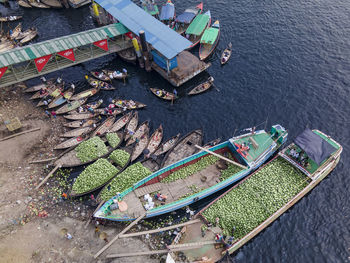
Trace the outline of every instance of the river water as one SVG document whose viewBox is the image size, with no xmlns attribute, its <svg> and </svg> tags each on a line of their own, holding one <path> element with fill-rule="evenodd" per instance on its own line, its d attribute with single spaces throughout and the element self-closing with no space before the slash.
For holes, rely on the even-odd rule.
<svg viewBox="0 0 350 263">
<path fill-rule="evenodd" d="M 140 101 L 148 105 L 146 109 L 139 112 L 141 121 L 150 119 L 154 130 L 162 122 L 166 138 L 179 133 L 183 134 L 201 126 L 205 132 L 205 142 L 218 137 L 226 139 L 233 135 L 234 130 L 256 125 L 267 120 L 268 125 L 279 123 L 288 129 L 291 139 L 301 133 L 305 127 L 320 129 L 333 137 L 343 145 L 344 149 L 340 163 L 332 173 L 308 195 L 259 235 L 241 249 L 233 256 L 236 262 L 349 262 L 350 250 L 349 165 L 350 67 L 350 2 L 346 0 L 329 0 L 261 1 L 213 0 L 204 2 L 204 10 L 210 9 L 214 19 L 219 19 L 222 27 L 221 38 L 216 53 L 210 60 L 212 64 L 211 69 L 177 89 L 180 97 L 173 105 L 157 98 L 149 91 L 149 87 L 164 88 L 172 92 L 172 87 L 156 73 L 147 73 L 143 70 L 123 62 L 114 54 L 52 74 L 47 77 L 62 75 L 66 82 L 73 82 L 81 89 L 88 88 L 83 76 L 90 70 L 97 70 L 103 68 L 126 68 L 131 75 L 126 85 L 119 82 L 112 83 L 119 88 L 114 92 L 105 91 L 101 96 L 106 100 L 111 97 L 120 97 Z M 16 8 L 12 2 L 12 11 L 1 7 L 0 11 L 4 14 L 8 12 L 23 13 L 24 17 L 22 21 L 24 28 L 36 26 L 40 32 L 36 42 L 89 29 L 95 27 L 87 7 L 76 10 L 45 10 Z M 207 78 L 210 73 L 215 79 L 215 88 L 202 95 L 191 97 L 186 96 L 186 91 Z M 233 55 L 228 64 L 221 68 L 219 58 L 221 52 L 231 40 L 233 47 Z M 177 13 L 181 13 L 186 7 L 198 4 L 194 1 L 175 1 Z M 30 80 L 28 84 L 38 83 L 40 80 Z M 9 24 L 14 27 L 16 23 Z"/>
</svg>

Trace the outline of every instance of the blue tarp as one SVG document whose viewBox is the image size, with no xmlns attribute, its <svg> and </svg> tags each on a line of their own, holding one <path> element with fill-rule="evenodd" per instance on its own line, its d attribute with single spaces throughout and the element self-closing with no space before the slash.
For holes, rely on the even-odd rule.
<svg viewBox="0 0 350 263">
<path fill-rule="evenodd" d="M 183 14 L 179 15 L 176 19 L 176 21 L 181 23 L 185 23 L 189 24 L 193 19 L 196 15 L 195 13 L 189 12 L 184 12 Z"/>
<path fill-rule="evenodd" d="M 175 8 L 173 4 L 172 3 L 168 3 L 165 5 L 163 5 L 161 11 L 160 16 L 160 20 L 170 20 L 174 18 L 175 14 Z"/>
<path fill-rule="evenodd" d="M 95 2 L 97 3 L 135 34 L 138 35 L 140 30 L 145 31 L 146 39 L 148 43 L 149 43 L 165 57 L 170 60 L 181 52 L 189 47 L 192 43 L 158 20 L 129 0 L 96 0 Z"/>
</svg>

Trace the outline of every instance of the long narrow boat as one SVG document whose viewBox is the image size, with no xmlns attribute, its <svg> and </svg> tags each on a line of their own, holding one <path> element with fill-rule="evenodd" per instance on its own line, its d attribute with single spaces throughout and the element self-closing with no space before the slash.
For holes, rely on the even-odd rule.
<svg viewBox="0 0 350 263">
<path fill-rule="evenodd" d="M 48 109 L 54 108 L 59 106 L 65 103 L 72 97 L 74 92 L 73 91 L 72 89 L 70 89 L 63 93 L 63 95 L 61 95 L 56 98 L 48 105 Z"/>
<path fill-rule="evenodd" d="M 112 85 L 100 80 L 97 80 L 97 79 L 86 76 L 85 77 L 86 79 L 91 86 L 95 88 L 98 88 L 102 90 L 115 90 L 115 86 L 114 88 Z"/>
<path fill-rule="evenodd" d="M 136 111 L 133 115 L 128 123 L 125 128 L 125 134 L 124 139 L 126 142 L 135 131 L 137 127 L 138 123 L 138 112 Z"/>
<path fill-rule="evenodd" d="M 39 107 L 46 105 L 47 106 L 50 101 L 51 103 L 51 100 L 55 100 L 57 98 L 61 97 L 63 93 L 62 92 L 64 88 L 64 83 L 60 84 L 56 84 L 55 86 L 55 89 L 51 92 L 50 92 L 40 100 L 36 106 Z"/>
<path fill-rule="evenodd" d="M 97 79 L 101 80 L 102 81 L 111 81 L 111 78 L 103 71 L 100 72 L 92 71 L 91 70 L 90 74 Z"/>
<path fill-rule="evenodd" d="M 121 117 L 117 120 L 115 122 L 112 126 L 109 131 L 111 132 L 115 132 L 118 131 L 124 127 L 130 120 L 132 116 L 132 112 L 130 112 Z"/>
<path fill-rule="evenodd" d="M 182 34 L 186 31 L 190 24 L 196 16 L 202 13 L 203 9 L 203 3 L 201 3 L 195 7 L 191 7 L 185 10 L 184 13 L 183 13 L 176 17 L 176 22 L 175 29 L 177 33 Z"/>
<path fill-rule="evenodd" d="M 111 103 L 115 104 L 115 106 L 122 108 L 124 108 L 130 110 L 138 109 L 146 107 L 148 105 L 132 100 L 127 100 L 115 99 L 111 101 L 113 102 Z"/>
<path fill-rule="evenodd" d="M 129 75 L 125 72 L 123 72 L 112 70 L 101 70 L 111 79 L 121 79 L 125 80 L 128 76 Z"/>
<path fill-rule="evenodd" d="M 26 89 L 25 90 L 24 92 L 28 93 L 40 91 L 42 89 L 48 87 L 46 86 L 51 86 L 55 81 L 55 79 L 50 79 L 45 82 L 46 83 L 41 83 L 34 86 L 30 87 Z"/>
<path fill-rule="evenodd" d="M 62 137 L 77 137 L 90 132 L 94 129 L 92 126 L 88 126 L 88 127 L 77 128 L 66 132 L 59 136 Z"/>
<path fill-rule="evenodd" d="M 146 159 L 150 157 L 156 150 L 159 146 L 160 145 L 163 138 L 163 128 L 161 124 L 154 132 L 151 136 L 148 144 L 145 150 L 146 154 L 144 155 L 144 159 Z"/>
<path fill-rule="evenodd" d="M 97 120 L 95 119 L 85 119 L 83 120 L 78 120 L 66 123 L 63 124 L 63 126 L 71 128 L 77 128 L 90 126 L 97 123 Z"/>
<path fill-rule="evenodd" d="M 37 1 L 38 0 L 27 0 L 28 2 L 32 7 L 41 8 L 47 9 L 51 7 L 47 5 Z"/>
<path fill-rule="evenodd" d="M 11 39 L 14 39 L 21 33 L 22 29 L 22 25 L 20 22 L 13 30 L 11 35 L 10 36 Z"/>
<path fill-rule="evenodd" d="M 132 144 L 137 141 L 139 141 L 142 136 L 147 132 L 148 134 L 149 130 L 149 122 L 148 120 L 139 125 L 139 126 L 126 143 L 127 146 Z"/>
<path fill-rule="evenodd" d="M 34 27 L 32 28 L 30 28 L 24 31 L 25 32 L 20 32 L 20 34 L 14 39 L 18 40 L 22 39 L 32 34 L 33 31 L 37 31 L 38 30 Z"/>
<path fill-rule="evenodd" d="M 20 43 L 23 44 L 24 44 L 30 41 L 35 38 L 38 34 L 37 29 L 31 29 L 31 31 L 26 33 L 25 37 L 20 40 Z"/>
<path fill-rule="evenodd" d="M 261 165 L 274 154 L 279 147 L 287 140 L 287 132 L 281 125 L 274 125 L 269 133 L 263 130 L 255 131 L 232 138 L 209 149 L 204 149 L 198 153 L 181 160 L 161 169 L 136 183 L 131 187 L 107 201 L 94 215 L 97 218 L 105 219 L 115 221 L 127 221 L 134 220 L 141 215 L 145 213 L 146 218 L 152 217 L 171 212 L 196 202 L 229 186 L 247 176 Z M 168 197 L 161 201 L 155 200 L 149 209 L 143 203 L 144 195 L 153 193 L 155 191 Z M 125 211 L 121 211 L 117 209 L 113 210 L 109 208 L 115 199 L 125 202 L 129 208 Z M 227 165 L 221 165 L 222 161 Z"/>
<path fill-rule="evenodd" d="M 115 116 L 124 112 L 126 110 L 124 110 L 120 108 L 107 108 L 109 107 L 101 109 L 97 109 L 96 108 L 95 113 L 101 114 L 99 115 Z"/>
<path fill-rule="evenodd" d="M 0 22 L 10 22 L 18 20 L 22 18 L 22 16 L 18 16 L 14 15 L 15 16 L 10 16 L 0 17 Z"/>
<path fill-rule="evenodd" d="M 197 145 L 201 146 L 202 145 L 203 135 L 203 131 L 200 129 L 196 130 L 194 130 L 185 135 L 184 137 L 180 139 L 171 151 L 168 151 L 163 160 L 161 164 L 161 167 L 167 166 L 173 163 L 177 162 L 185 157 L 192 155 L 198 151 L 198 149 L 193 145 Z"/>
<path fill-rule="evenodd" d="M 158 97 L 165 100 L 169 100 L 172 101 L 176 99 L 178 97 L 175 94 L 170 92 L 166 91 L 163 89 L 150 88 L 151 92 Z"/>
<path fill-rule="evenodd" d="M 27 0 L 17 0 L 18 5 L 25 8 L 32 8 L 32 7 L 28 2 Z"/>
<path fill-rule="evenodd" d="M 178 134 L 172 137 L 165 142 L 160 145 L 160 147 L 152 154 L 158 156 L 163 154 L 167 152 L 175 146 L 180 137 L 180 133 L 178 133 Z"/>
<path fill-rule="evenodd" d="M 159 18 L 160 22 L 161 21 L 165 24 L 170 26 L 175 19 L 175 7 L 171 0 L 167 0 L 166 4 L 162 6 Z"/>
<path fill-rule="evenodd" d="M 64 141 L 63 142 L 59 144 L 54 147 L 54 150 L 58 150 L 70 148 L 79 144 L 88 138 L 87 134 L 83 134 L 80 136 L 74 137 Z"/>
<path fill-rule="evenodd" d="M 207 81 L 201 84 L 200 84 L 194 88 L 190 90 L 191 91 L 187 94 L 189 95 L 196 95 L 206 91 L 207 90 L 211 87 L 214 81 L 214 79 L 211 75 L 211 77 L 209 77 Z"/>
<path fill-rule="evenodd" d="M 127 49 L 117 52 L 117 54 L 125 61 L 133 64 L 137 64 L 136 63 L 137 58 L 136 53 L 133 47 L 128 49 Z"/>
<path fill-rule="evenodd" d="M 39 99 L 41 99 L 52 94 L 53 92 L 57 90 L 57 88 L 56 84 L 52 84 L 48 86 L 47 86 L 43 89 L 40 90 L 33 94 L 30 98 L 30 100 Z M 59 88 L 61 88 L 60 86 Z"/>
<path fill-rule="evenodd" d="M 147 129 L 145 133 L 141 136 L 139 140 L 136 144 L 133 152 L 131 156 L 131 162 L 135 161 L 142 153 L 147 146 L 149 141 L 149 137 L 148 139 L 149 134 L 149 130 Z"/>
<path fill-rule="evenodd" d="M 191 23 L 187 29 L 185 33 L 187 39 L 192 42 L 192 44 L 188 49 L 192 48 L 198 44 L 205 29 L 210 25 L 211 21 L 211 14 L 209 10 L 206 13 L 197 15 Z"/>
<path fill-rule="evenodd" d="M 52 8 L 63 8 L 63 7 L 62 3 L 58 0 L 41 0 L 42 3 Z"/>
<path fill-rule="evenodd" d="M 87 98 L 92 96 L 98 93 L 100 89 L 98 88 L 90 88 L 92 89 L 85 90 L 77 94 L 76 94 L 69 99 L 72 100 L 78 100 L 83 98 Z"/>
<path fill-rule="evenodd" d="M 101 99 L 85 104 L 85 105 L 78 108 L 74 111 L 69 112 L 69 114 L 77 114 L 92 113 L 90 108 L 92 108 L 94 110 L 98 109 L 102 104 L 103 102 L 103 100 Z"/>
<path fill-rule="evenodd" d="M 307 129 L 296 138 L 294 142 L 280 152 L 275 158 L 231 189 L 227 191 L 204 208 L 194 217 L 201 221 L 185 227 L 175 239 L 177 243 L 181 244 L 214 240 L 216 235 L 221 239 L 224 235 L 228 238 L 216 241 L 222 246 L 207 245 L 199 250 L 184 253 L 188 261 L 193 262 L 206 257 L 215 262 L 224 256 L 227 252 L 232 253 L 236 251 L 261 232 L 301 199 L 328 175 L 336 166 L 339 161 L 343 147 L 333 139 L 320 131 Z"/>
<path fill-rule="evenodd" d="M 82 98 L 84 99 L 75 100 L 77 101 L 70 102 L 60 107 L 56 112 L 56 114 L 63 114 L 74 110 L 81 106 L 86 102 L 87 98 Z"/>
<path fill-rule="evenodd" d="M 226 64 L 231 56 L 232 52 L 232 43 L 230 42 L 227 47 L 223 52 L 221 56 L 221 65 L 222 65 Z"/>
<path fill-rule="evenodd" d="M 79 119 L 80 121 L 90 119 L 98 116 L 100 114 L 98 113 L 94 113 L 94 114 L 87 112 L 89 113 L 81 113 L 67 114 L 63 116 L 65 119 L 78 121 Z"/>
<path fill-rule="evenodd" d="M 105 133 L 109 131 L 109 130 L 113 124 L 115 120 L 115 118 L 116 117 L 112 116 L 110 117 L 109 117 L 94 131 L 91 136 L 101 136 L 105 134 Z"/>
<path fill-rule="evenodd" d="M 220 35 L 220 25 L 219 20 L 216 20 L 211 27 L 207 28 L 204 32 L 201 38 L 200 43 L 199 54 L 200 60 L 204 60 L 210 56 L 212 54 L 216 47 L 219 41 Z"/>
</svg>

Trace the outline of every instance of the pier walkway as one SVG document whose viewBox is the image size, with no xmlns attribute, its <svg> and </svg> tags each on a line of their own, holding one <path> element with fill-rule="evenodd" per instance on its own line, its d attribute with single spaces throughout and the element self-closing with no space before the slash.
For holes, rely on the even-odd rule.
<svg viewBox="0 0 350 263">
<path fill-rule="evenodd" d="M 132 47 L 132 43 L 129 38 L 123 36 L 130 31 L 121 23 L 117 23 L 94 29 L 41 42 L 0 53 L 0 88 L 6 86 L 30 79 L 84 62 L 116 52 Z"/>
</svg>

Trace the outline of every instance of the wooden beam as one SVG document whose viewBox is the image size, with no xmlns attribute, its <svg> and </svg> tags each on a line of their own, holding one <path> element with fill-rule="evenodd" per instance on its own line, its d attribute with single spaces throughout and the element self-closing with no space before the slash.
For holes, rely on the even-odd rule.
<svg viewBox="0 0 350 263">
<path fill-rule="evenodd" d="M 61 167 L 59 164 L 58 166 L 54 166 L 56 167 L 47 175 L 35 189 L 38 190 L 49 178 L 53 175 L 55 171 Z"/>
<path fill-rule="evenodd" d="M 57 159 L 57 157 L 53 157 L 51 158 L 39 160 L 35 160 L 28 163 L 30 164 L 41 163 L 51 161 Z"/>
<path fill-rule="evenodd" d="M 124 229 L 118 234 L 107 244 L 100 250 L 94 255 L 95 260 L 100 254 L 101 254 L 115 242 L 120 236 L 121 235 L 125 233 L 129 230 L 135 225 L 143 218 L 146 216 L 146 213 L 144 213 Z"/>
<path fill-rule="evenodd" d="M 119 238 L 127 238 L 132 237 L 149 234 L 153 234 L 156 233 L 173 229 L 180 227 L 181 227 L 192 224 L 201 222 L 200 218 L 183 223 L 166 227 L 158 229 L 156 229 L 145 231 L 133 233 L 125 234 L 120 235 Z"/>
<path fill-rule="evenodd" d="M 4 138 L 0 139 L 0 141 L 2 141 L 13 138 L 14 137 L 27 133 L 36 131 L 41 129 L 39 126 L 38 128 L 34 128 L 26 131 L 21 132 L 8 136 Z"/>
<path fill-rule="evenodd" d="M 225 157 L 214 152 L 208 150 L 200 146 L 196 145 L 193 145 L 197 148 L 208 153 L 220 158 L 221 159 L 222 159 L 239 167 L 243 169 L 247 169 L 247 167 L 229 159 Z"/>
</svg>

